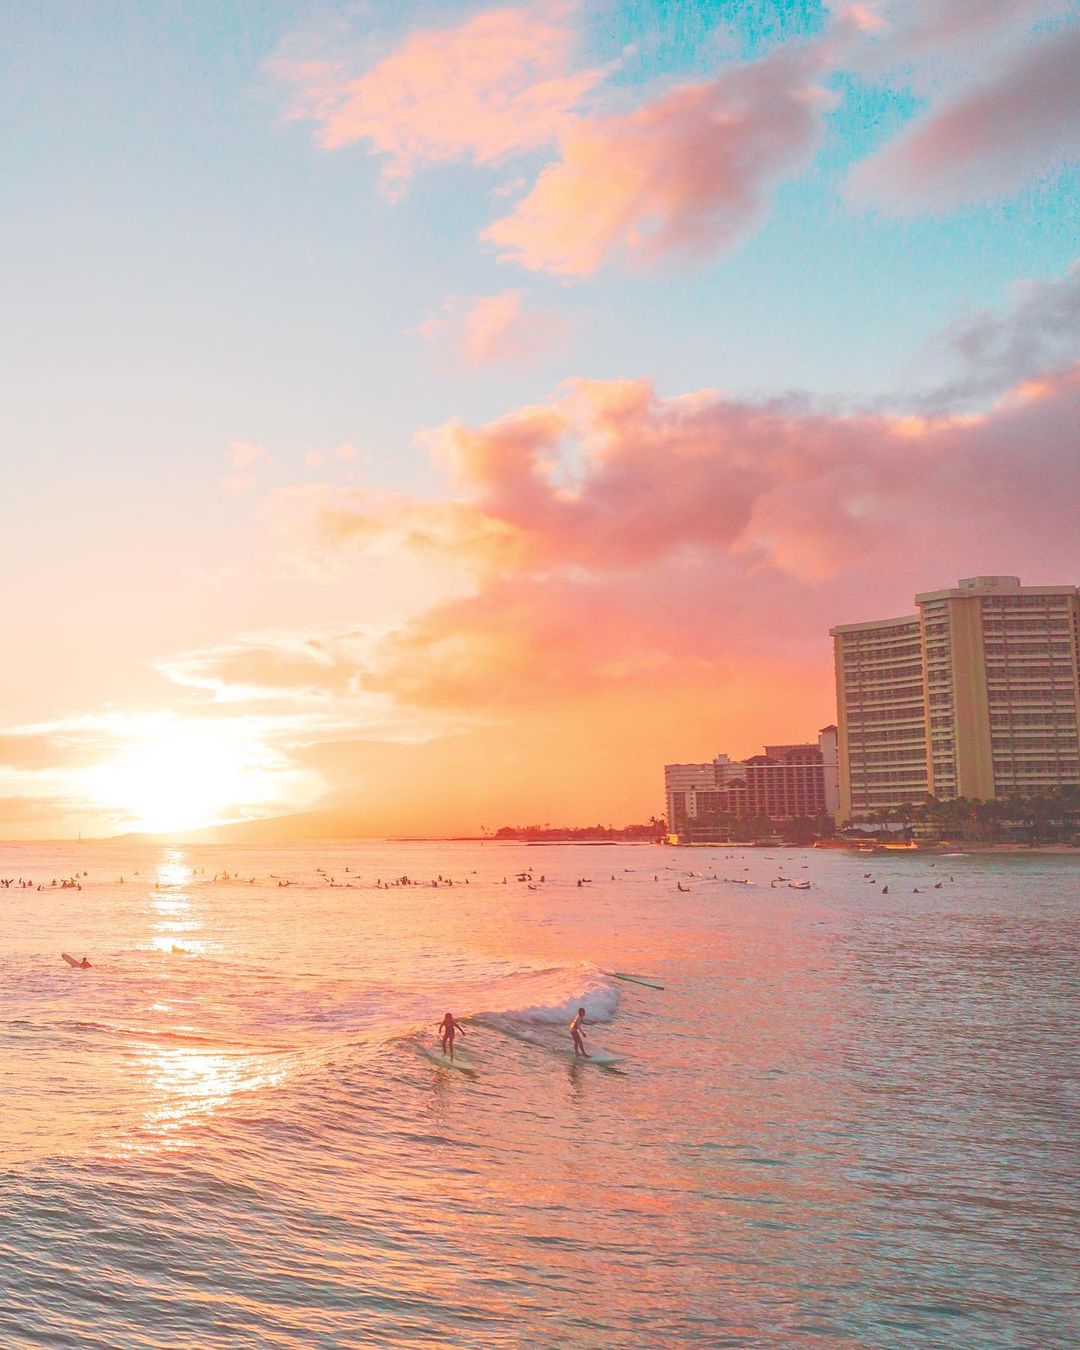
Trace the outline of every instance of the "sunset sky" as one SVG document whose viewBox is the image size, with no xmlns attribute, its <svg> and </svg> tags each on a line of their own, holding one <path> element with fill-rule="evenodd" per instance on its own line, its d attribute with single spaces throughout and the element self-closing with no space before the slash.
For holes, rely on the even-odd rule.
<svg viewBox="0 0 1080 1350">
<path fill-rule="evenodd" d="M 1080 276 L 1078 235 L 1080 11 L 1065 0 L 870 0 L 857 4 L 616 0 L 493 7 L 456 1 L 287 4 L 271 0 L 25 0 L 8 8 L 0 60 L 4 394 L 0 406 L 4 658 L 0 666 L 0 837 L 97 835 L 325 810 L 366 833 L 477 832 L 509 823 L 627 823 L 662 810 L 662 764 L 811 738 L 835 716 L 829 625 L 909 612 L 913 594 L 981 573 L 1019 574 L 1027 584 L 1080 582 Z"/>
</svg>

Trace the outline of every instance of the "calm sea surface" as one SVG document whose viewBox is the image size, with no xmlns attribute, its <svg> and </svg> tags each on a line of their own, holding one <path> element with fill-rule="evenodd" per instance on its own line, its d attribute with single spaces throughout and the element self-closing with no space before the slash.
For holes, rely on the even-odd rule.
<svg viewBox="0 0 1080 1350">
<path fill-rule="evenodd" d="M 0 1345 L 77 1346 L 1064 1346 L 1077 1343 L 1080 1167 L 1080 857 L 857 857 L 820 851 L 337 843 L 313 848 L 0 845 L 0 875 L 43 883 L 84 872 L 83 890 L 0 889 Z M 463 1019 L 474 1075 L 447 1071 L 423 1057 L 447 1008 Z M 589 1010 L 589 1045 L 625 1057 L 613 1068 L 571 1063 L 566 1023 L 580 1004 Z M 441 875 L 455 885 L 378 887 L 402 875 L 426 882 Z M 93 970 L 69 969 L 60 952 L 89 956 Z M 660 991 L 611 977 L 626 971 L 664 985 Z M 807 892 L 770 879 L 810 880 Z"/>
</svg>

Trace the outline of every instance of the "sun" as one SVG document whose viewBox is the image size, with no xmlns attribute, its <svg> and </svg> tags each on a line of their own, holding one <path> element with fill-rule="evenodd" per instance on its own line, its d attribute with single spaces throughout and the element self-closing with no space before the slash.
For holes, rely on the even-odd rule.
<svg viewBox="0 0 1080 1350">
<path fill-rule="evenodd" d="M 180 719 L 140 718 L 131 728 L 130 743 L 115 757 L 88 769 L 86 787 L 96 806 L 121 813 L 132 828 L 152 832 L 176 832 L 212 825 L 258 808 L 285 805 L 294 784 L 283 760 L 241 724 Z"/>
</svg>

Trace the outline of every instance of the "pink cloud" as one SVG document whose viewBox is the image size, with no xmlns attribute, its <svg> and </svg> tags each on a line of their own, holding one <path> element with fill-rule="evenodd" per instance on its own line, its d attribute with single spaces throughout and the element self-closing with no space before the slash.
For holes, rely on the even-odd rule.
<svg viewBox="0 0 1080 1350">
<path fill-rule="evenodd" d="M 896 215 L 998 198 L 1080 157 L 1080 26 L 1073 25 L 1043 37 L 957 95 L 945 99 L 856 168 L 849 182 L 849 194 L 858 202 L 876 205 Z"/>
<path fill-rule="evenodd" d="M 958 573 L 1019 572 L 1032 581 L 1069 580 L 1080 564 L 1073 522 L 1080 507 L 1080 365 L 1034 380 L 983 416 L 902 417 L 818 408 L 796 398 L 749 403 L 716 396 L 661 399 L 645 381 L 578 382 L 552 404 L 523 408 L 483 427 L 448 426 L 427 438 L 457 497 L 438 503 L 350 491 L 292 503 L 313 512 L 322 548 L 434 550 L 476 569 L 474 592 L 435 605 L 386 634 L 369 652 L 355 683 L 404 709 L 490 718 L 525 736 L 539 708 L 553 744 L 578 746 L 581 769 L 599 787 L 610 751 L 637 727 L 657 764 L 694 739 L 749 754 L 763 725 L 804 736 L 832 716 L 828 625 L 906 611 L 915 592 L 950 584 Z M 472 739 L 473 763 L 485 763 L 481 741 Z M 551 756 L 538 752 L 539 773 Z"/>
<path fill-rule="evenodd" d="M 473 366 L 498 362 L 527 360 L 549 349 L 567 335 L 569 325 L 549 314 L 525 311 L 523 292 L 509 289 L 495 295 L 479 297 L 472 302 L 462 320 L 463 351 L 466 361 Z"/>
<path fill-rule="evenodd" d="M 464 556 L 489 575 L 626 572 L 687 557 L 737 560 L 740 569 L 775 568 L 804 583 L 817 583 L 853 567 L 890 567 L 899 537 L 926 556 L 984 547 L 988 535 L 1037 542 L 1066 536 L 1080 501 L 1080 460 L 1074 416 L 1080 405 L 1080 365 L 1043 375 L 985 414 L 889 415 L 871 411 L 836 412 L 791 398 L 752 403 L 711 396 L 662 400 L 647 381 L 578 381 L 554 403 L 527 407 L 478 428 L 453 422 L 426 436 L 426 443 L 458 495 L 439 503 L 354 491 L 294 500 L 316 518 L 323 543 L 420 548 Z"/>
<path fill-rule="evenodd" d="M 553 3 L 526 9 L 502 8 L 478 14 L 456 27 L 420 30 L 409 36 L 399 48 L 360 77 L 348 78 L 339 62 L 296 60 L 284 53 L 269 64 L 272 71 L 297 90 L 289 116 L 318 122 L 317 140 L 327 150 L 367 141 L 372 151 L 390 157 L 382 176 L 385 191 L 395 197 L 420 162 L 470 159 L 479 164 L 494 164 L 509 154 L 550 143 L 603 73 L 595 69 L 569 73 L 574 35 L 565 20 L 571 6 Z"/>
<path fill-rule="evenodd" d="M 467 301 L 452 296 L 444 302 L 441 312 L 426 319 L 415 330 L 429 343 L 438 344 L 456 353 L 463 363 L 471 367 L 526 362 L 543 356 L 569 337 L 570 325 L 565 319 L 545 311 L 526 309 L 524 294 L 520 290 L 508 289 L 497 294 L 475 297 Z"/>
<path fill-rule="evenodd" d="M 277 493 L 277 508 L 306 524 L 318 548 L 338 556 L 382 550 L 469 568 L 473 589 L 380 630 L 260 634 L 162 662 L 162 671 L 223 709 L 250 701 L 281 753 L 321 768 L 335 787 L 331 804 L 363 811 L 378 780 L 379 818 L 387 828 L 476 828 L 481 821 L 534 818 L 554 792 L 566 819 L 588 818 L 601 800 L 616 820 L 650 814 L 658 797 L 657 767 L 667 760 L 755 752 L 764 740 L 804 739 L 834 716 L 828 626 L 908 611 L 914 592 L 940 588 L 962 575 L 1014 571 L 1030 582 L 1068 581 L 1080 566 L 1075 520 L 1080 509 L 1080 364 L 1039 373 L 981 414 L 899 415 L 816 404 L 804 398 L 736 399 L 710 392 L 664 398 L 642 380 L 573 381 L 551 399 L 481 425 L 449 424 L 423 437 L 451 495 L 430 499 L 319 484 Z M 1052 297 L 1030 295 L 1042 325 Z M 425 739 L 422 761 L 396 743 Z"/>
<path fill-rule="evenodd" d="M 560 137 L 560 158 L 541 173 L 533 188 L 511 214 L 493 223 L 481 235 L 528 269 L 585 277 L 614 260 L 647 265 L 669 254 L 712 255 L 728 249 L 761 221 L 776 183 L 807 166 L 819 143 L 822 115 L 832 99 L 815 81 L 823 66 L 824 47 L 788 44 L 753 64 L 728 67 L 715 80 L 677 88 L 625 115 L 580 119 L 568 125 Z"/>
</svg>

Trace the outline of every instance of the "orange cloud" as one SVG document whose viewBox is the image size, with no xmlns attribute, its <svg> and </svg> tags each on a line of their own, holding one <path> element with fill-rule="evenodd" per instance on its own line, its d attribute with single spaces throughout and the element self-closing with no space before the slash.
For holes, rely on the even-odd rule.
<svg viewBox="0 0 1080 1350">
<path fill-rule="evenodd" d="M 776 183 L 808 165 L 818 145 L 823 113 L 832 99 L 816 82 L 825 61 L 824 46 L 787 44 L 753 64 L 728 67 L 713 81 L 680 87 L 626 115 L 584 118 L 569 123 L 560 136 L 560 160 L 548 167 L 512 213 L 489 226 L 481 236 L 526 268 L 583 277 L 614 261 L 648 265 L 669 254 L 712 255 L 728 249 L 761 221 Z"/>
<path fill-rule="evenodd" d="M 324 636 L 275 634 L 271 636 L 249 638 L 160 661 L 158 669 L 177 684 L 205 691 L 221 702 L 249 702 L 280 697 L 284 691 L 292 700 L 323 699 L 348 693 L 357 670 L 361 668 L 364 634 L 359 632 Z"/>
<path fill-rule="evenodd" d="M 384 191 L 397 197 L 419 162 L 469 159 L 478 164 L 494 164 L 511 153 L 549 144 L 604 73 L 596 69 L 569 73 L 574 36 L 565 20 L 572 6 L 554 3 L 525 9 L 501 8 L 478 14 L 456 27 L 416 31 L 396 50 L 360 77 L 347 78 L 341 63 L 295 59 L 286 52 L 270 62 L 270 70 L 297 90 L 288 116 L 317 121 L 319 143 L 328 150 L 366 141 L 373 152 L 390 157 L 383 173 Z"/>
<path fill-rule="evenodd" d="M 285 539 L 295 540 L 299 523 L 302 534 L 319 549 L 335 551 L 348 548 L 374 552 L 406 551 L 457 558 L 473 566 L 478 559 L 512 562 L 522 547 L 518 532 L 506 521 L 487 516 L 470 504 L 449 500 L 432 501 L 386 491 L 318 484 L 279 489 L 271 498 L 269 509 Z"/>
</svg>

